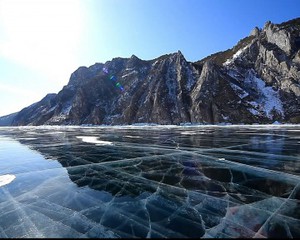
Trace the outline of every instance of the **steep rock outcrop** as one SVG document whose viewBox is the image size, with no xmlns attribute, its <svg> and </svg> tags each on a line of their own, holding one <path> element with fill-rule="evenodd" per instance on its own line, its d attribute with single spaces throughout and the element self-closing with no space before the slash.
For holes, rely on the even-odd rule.
<svg viewBox="0 0 300 240">
<path fill-rule="evenodd" d="M 15 113 L 14 113 L 0 117 L 0 126 L 8 126 L 12 125 L 12 122 L 18 113 L 19 112 Z"/>
<path fill-rule="evenodd" d="M 55 107 L 57 103 L 56 98 L 56 94 L 47 94 L 42 100 L 27 107 L 23 109 L 16 115 L 12 121 L 11 125 L 40 125 L 44 124 L 47 120 L 53 116 L 54 114 Z"/>
</svg>

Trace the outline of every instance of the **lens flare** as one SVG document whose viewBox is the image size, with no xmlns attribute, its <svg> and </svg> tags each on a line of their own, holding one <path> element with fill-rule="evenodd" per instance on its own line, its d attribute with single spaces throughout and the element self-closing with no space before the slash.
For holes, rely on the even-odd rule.
<svg viewBox="0 0 300 240">
<path fill-rule="evenodd" d="M 103 67 L 103 72 L 107 74 L 108 74 L 108 69 L 105 67 Z"/>
<path fill-rule="evenodd" d="M 124 91 L 124 87 L 118 82 L 117 83 L 117 79 L 116 76 L 115 76 L 111 74 L 110 76 L 108 68 L 104 67 L 103 67 L 102 71 L 107 75 L 109 80 L 116 82 L 115 85 L 117 87 L 122 91 Z"/>
</svg>

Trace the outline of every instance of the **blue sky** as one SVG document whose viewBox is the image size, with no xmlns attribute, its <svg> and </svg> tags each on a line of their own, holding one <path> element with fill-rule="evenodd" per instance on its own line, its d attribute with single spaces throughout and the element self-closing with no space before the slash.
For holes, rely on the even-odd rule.
<svg viewBox="0 0 300 240">
<path fill-rule="evenodd" d="M 89 66 L 97 62 L 105 62 L 115 57 L 129 57 L 133 54 L 144 60 L 152 59 L 161 55 L 174 52 L 180 50 L 188 61 L 197 61 L 213 53 L 231 48 L 242 38 L 248 35 L 255 26 L 262 28 L 267 20 L 276 23 L 280 23 L 300 16 L 300 0 L 254 0 L 250 1 L 242 0 L 77 0 L 0 0 L 0 116 L 18 111 L 34 102 L 38 101 L 48 93 L 57 92 L 67 83 L 72 72 L 80 66 Z"/>
</svg>

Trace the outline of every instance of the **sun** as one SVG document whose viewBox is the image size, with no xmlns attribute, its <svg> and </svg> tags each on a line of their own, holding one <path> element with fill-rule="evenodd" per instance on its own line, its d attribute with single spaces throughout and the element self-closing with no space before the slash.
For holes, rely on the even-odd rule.
<svg viewBox="0 0 300 240">
<path fill-rule="evenodd" d="M 35 70 L 42 74 L 46 75 L 54 81 L 63 77 L 62 73 L 74 71 L 74 67 L 78 65 L 78 50 L 80 47 L 84 19 L 81 4 L 79 0 L 0 0 L 0 56 L 9 59 L 9 60 Z"/>
</svg>

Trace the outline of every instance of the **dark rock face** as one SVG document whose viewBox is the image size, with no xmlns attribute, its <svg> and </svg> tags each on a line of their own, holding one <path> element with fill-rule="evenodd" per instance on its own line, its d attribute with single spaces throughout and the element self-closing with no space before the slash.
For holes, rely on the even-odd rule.
<svg viewBox="0 0 300 240">
<path fill-rule="evenodd" d="M 300 18 L 279 24 L 266 23 L 263 29 L 255 28 L 250 35 L 240 41 L 231 49 L 211 55 L 200 61 L 193 63 L 187 61 L 179 50 L 177 53 L 162 56 L 150 61 L 144 61 L 133 55 L 131 58 L 115 58 L 103 64 L 99 63 L 89 67 L 80 67 L 71 75 L 69 83 L 57 94 L 50 94 L 40 101 L 20 111 L 8 125 L 38 125 L 47 124 L 51 125 L 68 124 L 124 124 L 143 123 L 176 124 L 189 122 L 196 123 L 249 123 L 272 123 L 276 121 L 283 122 L 300 123 Z"/>
<path fill-rule="evenodd" d="M 15 117 L 18 113 L 13 113 L 8 115 L 0 117 L 0 126 L 10 126 Z"/>
<path fill-rule="evenodd" d="M 16 115 L 12 121 L 11 125 L 41 125 L 50 118 L 53 117 L 56 104 L 56 94 L 47 94 L 41 101 L 33 104 L 23 109 Z"/>
</svg>

